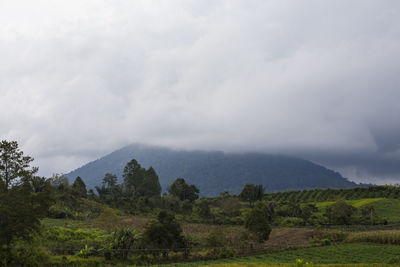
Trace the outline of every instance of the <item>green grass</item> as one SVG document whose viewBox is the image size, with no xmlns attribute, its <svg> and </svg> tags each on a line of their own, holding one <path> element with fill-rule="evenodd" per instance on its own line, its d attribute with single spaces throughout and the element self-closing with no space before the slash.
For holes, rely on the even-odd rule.
<svg viewBox="0 0 400 267">
<path fill-rule="evenodd" d="M 85 221 L 66 219 L 57 219 L 49 218 L 45 218 L 41 220 L 42 225 L 47 226 L 63 227 L 72 229 L 87 228 L 93 228 L 93 222 L 91 221 Z"/>
<path fill-rule="evenodd" d="M 379 218 L 387 220 L 390 224 L 396 223 L 400 223 L 400 199 L 373 198 L 363 198 L 365 199 L 353 200 L 345 200 L 345 202 L 352 205 L 357 208 L 367 205 L 371 205 L 374 207 L 377 214 Z M 321 211 L 325 210 L 327 206 L 334 204 L 336 202 L 328 201 L 324 202 L 320 202 L 314 203 Z"/>
<path fill-rule="evenodd" d="M 400 221 L 400 200 L 398 199 L 383 199 L 373 203 L 373 205 L 378 216 L 385 219 L 390 223 L 399 223 Z"/>
<path fill-rule="evenodd" d="M 353 200 L 345 200 L 346 203 L 350 204 L 355 207 L 358 208 L 365 205 L 371 204 L 375 205 L 378 202 L 384 200 L 388 200 L 384 198 L 363 198 L 365 199 Z M 335 203 L 335 201 L 326 201 L 324 202 L 319 202 L 315 203 L 318 208 L 321 209 L 325 209 L 326 207 Z"/>
<path fill-rule="evenodd" d="M 267 264 L 281 264 L 285 263 L 294 265 L 296 259 L 302 259 L 305 261 L 312 262 L 315 264 L 338 264 L 342 266 L 345 264 L 365 264 L 384 263 L 397 264 L 398 267 L 400 263 L 400 246 L 389 246 L 374 244 L 342 244 L 331 246 L 307 248 L 277 252 L 255 256 L 239 258 L 231 258 L 212 261 L 202 261 L 190 263 L 175 264 L 171 266 L 205 266 L 215 264 L 227 264 L 231 266 L 234 264 L 264 263 L 260 266 L 267 266 Z"/>
</svg>

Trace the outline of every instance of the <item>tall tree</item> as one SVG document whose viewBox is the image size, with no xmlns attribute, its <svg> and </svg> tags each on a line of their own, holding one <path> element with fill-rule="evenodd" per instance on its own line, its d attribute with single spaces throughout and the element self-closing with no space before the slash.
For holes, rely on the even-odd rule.
<svg viewBox="0 0 400 267">
<path fill-rule="evenodd" d="M 193 201 L 199 198 L 199 189 L 194 185 L 188 185 L 184 179 L 182 178 L 177 178 L 171 185 L 169 188 L 169 192 L 170 194 L 175 196 L 181 200 L 181 201 L 188 200 Z"/>
<path fill-rule="evenodd" d="M 154 249 L 155 248 L 160 249 L 165 257 L 169 256 L 168 255 L 168 249 L 176 250 L 182 248 L 184 245 L 184 239 L 182 235 L 182 230 L 180 224 L 176 221 L 175 216 L 171 213 L 165 211 L 161 211 L 158 215 L 157 220 L 152 220 L 148 222 L 145 228 L 143 235 L 144 240 L 147 246 Z"/>
<path fill-rule="evenodd" d="M 142 184 L 144 179 L 146 170 L 143 168 L 141 166 L 135 159 L 132 159 L 131 161 L 127 163 L 124 169 L 123 173 L 124 185 L 125 187 L 132 196 L 137 197 L 139 196 L 138 190 L 140 185 Z"/>
<path fill-rule="evenodd" d="M 160 185 L 158 176 L 155 171 L 151 166 L 149 169 L 145 171 L 145 175 L 142 183 L 139 187 L 138 189 L 140 196 L 150 197 L 155 196 L 160 196 L 161 191 L 161 187 Z"/>
<path fill-rule="evenodd" d="M 39 170 L 36 167 L 30 168 L 29 163 L 33 161 L 33 157 L 23 156 L 23 152 L 19 150 L 17 142 L 13 141 L 2 141 L 0 144 L 0 181 L 1 185 L 0 190 L 0 244 L 2 249 L 4 244 L 10 258 L 12 245 L 15 240 L 20 238 L 28 240 L 32 237 L 31 233 L 39 230 L 40 219 L 46 215 L 50 204 L 50 184 L 46 179 L 33 176 Z"/>
<path fill-rule="evenodd" d="M 347 225 L 351 224 L 354 218 L 353 217 L 356 211 L 356 208 L 342 200 L 338 200 L 338 201 L 331 205 L 327 207 L 324 215 L 327 217 L 330 223 L 338 225 Z"/>
<path fill-rule="evenodd" d="M 116 185 L 117 181 L 117 176 L 113 174 L 107 173 L 106 173 L 103 179 L 102 184 L 109 188 L 110 188 Z"/>
<path fill-rule="evenodd" d="M 84 182 L 80 176 L 77 176 L 73 184 L 72 183 L 72 187 L 75 191 L 79 193 L 80 197 L 87 198 L 87 191 L 86 186 Z"/>
<path fill-rule="evenodd" d="M 147 170 L 140 165 L 135 159 L 134 159 L 127 163 L 124 169 L 123 175 L 124 181 L 124 185 L 130 194 L 132 196 L 136 198 L 141 197 L 145 197 L 160 196 L 161 191 L 161 187 L 159 183 L 159 179 L 154 169 L 151 167 Z"/>
<path fill-rule="evenodd" d="M 258 201 L 256 204 L 245 217 L 245 228 L 249 230 L 250 232 L 254 234 L 255 238 L 260 242 L 268 240 L 271 230 L 270 222 L 272 217 L 269 213 L 265 206 L 262 202 Z"/>
<path fill-rule="evenodd" d="M 24 156 L 22 151 L 18 147 L 18 143 L 15 141 L 8 142 L 7 140 L 0 141 L 0 182 L 2 191 L 7 192 L 10 188 L 12 186 L 22 182 L 24 178 L 29 178 L 33 176 L 38 170 L 37 166 L 29 169 L 29 165 L 34 159 L 28 156 Z"/>
<path fill-rule="evenodd" d="M 264 195 L 265 188 L 262 185 L 246 184 L 243 189 L 239 196 L 242 200 L 247 201 L 249 202 L 250 206 L 253 206 L 253 204 L 255 201 L 262 200 Z"/>
</svg>

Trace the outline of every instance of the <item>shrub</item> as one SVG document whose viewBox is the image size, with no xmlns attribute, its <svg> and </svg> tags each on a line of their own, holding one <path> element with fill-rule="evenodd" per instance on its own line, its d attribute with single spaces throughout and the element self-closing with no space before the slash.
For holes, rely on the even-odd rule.
<svg viewBox="0 0 400 267">
<path fill-rule="evenodd" d="M 138 240 L 139 236 L 137 231 L 136 230 L 132 230 L 128 228 L 122 228 L 124 229 L 119 229 L 115 230 L 113 237 L 113 241 L 111 245 L 111 247 L 114 252 L 113 256 L 122 259 L 126 259 L 131 249 Z M 106 259 L 109 256 L 105 255 Z"/>
<path fill-rule="evenodd" d="M 268 240 L 270 235 L 271 229 L 270 223 L 267 211 L 260 201 L 258 202 L 253 209 L 251 209 L 249 213 L 245 216 L 245 226 L 248 230 L 254 234 L 258 242 L 262 242 Z"/>
<path fill-rule="evenodd" d="M 107 231 L 111 231 L 116 229 L 119 226 L 120 220 L 115 211 L 111 208 L 106 208 L 100 215 L 97 219 L 97 225 L 102 229 Z"/>
</svg>

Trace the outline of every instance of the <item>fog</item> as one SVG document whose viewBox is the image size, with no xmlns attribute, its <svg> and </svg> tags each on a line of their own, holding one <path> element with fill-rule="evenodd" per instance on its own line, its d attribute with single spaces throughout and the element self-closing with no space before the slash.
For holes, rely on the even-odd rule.
<svg viewBox="0 0 400 267">
<path fill-rule="evenodd" d="M 183 1 L 57 1 L 53 0 L 0 2 L 0 138 L 18 141 L 25 153 L 34 157 L 42 175 L 66 172 L 133 142 L 187 149 L 207 149 L 240 152 L 253 151 L 294 155 L 308 159 L 339 171 L 345 176 L 359 182 L 400 183 L 400 89 L 400 1 L 281 1 L 237 1 L 233 0 Z"/>
</svg>

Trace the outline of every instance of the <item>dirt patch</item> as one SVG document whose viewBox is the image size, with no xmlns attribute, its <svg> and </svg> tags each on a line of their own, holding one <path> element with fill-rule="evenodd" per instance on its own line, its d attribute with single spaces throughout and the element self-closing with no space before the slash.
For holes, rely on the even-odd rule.
<svg viewBox="0 0 400 267">
<path fill-rule="evenodd" d="M 225 237 L 230 238 L 238 236 L 240 233 L 246 231 L 243 226 L 238 226 L 216 225 L 201 224 L 189 223 L 182 223 L 181 227 L 182 225 L 183 234 L 189 234 L 197 237 L 201 237 L 206 235 L 210 233 L 212 231 L 222 232 Z"/>
<path fill-rule="evenodd" d="M 121 228 L 122 227 L 128 227 L 132 229 L 138 229 L 136 230 L 142 231 L 149 220 L 148 218 L 136 217 L 122 217 L 120 221 Z"/>
<path fill-rule="evenodd" d="M 308 243 L 310 239 L 314 236 L 314 230 L 310 229 L 294 228 L 274 228 L 271 233 L 269 240 L 265 244 L 266 246 L 276 248 L 288 247 L 289 246 L 304 245 Z"/>
</svg>

